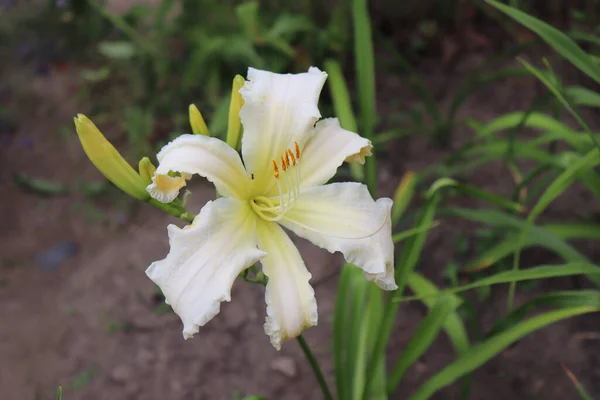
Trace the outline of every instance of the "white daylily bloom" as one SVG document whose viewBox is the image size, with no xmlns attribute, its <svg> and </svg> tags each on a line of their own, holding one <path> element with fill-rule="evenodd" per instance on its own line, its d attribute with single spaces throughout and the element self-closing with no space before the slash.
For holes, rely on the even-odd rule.
<svg viewBox="0 0 600 400">
<path fill-rule="evenodd" d="M 181 229 L 171 224 L 168 229 L 171 249 L 166 258 L 151 265 L 145 272 L 162 289 L 167 301 L 184 322 L 183 336 L 188 339 L 220 311 L 220 301 L 229 301 L 232 283 L 239 273 L 259 261 L 268 280 L 266 291 L 267 314 L 265 330 L 278 350 L 284 340 L 298 336 L 304 329 L 317 324 L 317 308 L 313 290 L 309 283 L 311 277 L 296 247 L 281 226 L 331 252 L 342 251 L 347 261 L 363 269 L 365 276 L 387 290 L 395 290 L 390 214 L 391 200 L 385 197 L 374 202 L 365 185 L 357 183 L 327 183 L 344 161 L 364 163 L 365 157 L 371 154 L 371 143 L 358 135 L 341 128 L 337 119 L 319 120 L 318 99 L 327 75 L 316 68 L 310 68 L 308 73 L 281 75 L 249 68 L 248 80 L 240 91 L 245 102 L 240 114 L 244 129 L 242 148 L 243 161 L 235 150 L 220 140 L 202 135 L 182 135 L 164 147 L 158 154 L 159 165 L 148 192 L 159 201 L 170 202 L 175 198 L 191 174 L 198 174 L 213 182 L 222 197 L 205 205 L 192 224 Z M 179 177 L 168 176 L 170 171 L 180 173 Z"/>
</svg>

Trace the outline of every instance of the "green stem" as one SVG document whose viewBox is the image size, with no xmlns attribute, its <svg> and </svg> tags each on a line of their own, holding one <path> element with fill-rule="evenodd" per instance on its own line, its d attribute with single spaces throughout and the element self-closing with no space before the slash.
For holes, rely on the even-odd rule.
<svg viewBox="0 0 600 400">
<path fill-rule="evenodd" d="M 167 203 L 169 204 L 162 203 L 152 198 L 151 198 L 146 202 L 160 209 L 168 214 L 180 219 L 183 221 L 191 223 L 194 219 L 195 215 L 185 210 L 180 204 L 174 203 Z"/>
<path fill-rule="evenodd" d="M 314 374 L 317 379 L 323 393 L 325 400 L 333 400 L 331 392 L 325 379 L 320 367 L 303 335 L 300 335 L 296 338 L 299 344 L 312 369 Z"/>
</svg>

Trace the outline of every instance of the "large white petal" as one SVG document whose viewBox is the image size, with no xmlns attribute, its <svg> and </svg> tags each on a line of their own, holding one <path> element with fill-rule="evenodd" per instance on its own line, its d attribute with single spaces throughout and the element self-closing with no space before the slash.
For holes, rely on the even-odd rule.
<svg viewBox="0 0 600 400">
<path fill-rule="evenodd" d="M 394 249 L 391 234 L 390 210 L 392 205 L 392 200 L 384 197 L 374 202 L 365 185 L 357 183 L 334 183 L 327 185 L 302 189 L 295 205 L 280 222 L 284 226 L 298 235 L 331 252 L 341 251 L 348 262 L 353 263 L 364 271 L 368 279 L 373 280 L 383 289 L 392 290 L 396 288 L 393 277 L 393 255 Z"/>
<path fill-rule="evenodd" d="M 344 161 L 351 162 L 357 162 L 364 164 L 366 156 L 371 155 L 371 142 L 355 133 L 346 130 L 341 127 L 337 118 L 332 118 L 319 121 L 315 127 L 315 134 L 307 143 L 302 153 L 300 166 L 301 168 L 301 187 L 307 187 L 326 184 L 325 183 L 334 176 L 338 168 Z"/>
<path fill-rule="evenodd" d="M 314 125 L 321 115 L 318 109 L 318 99 L 327 75 L 316 68 L 310 68 L 307 73 L 295 74 L 278 74 L 249 68 L 247 81 L 240 91 L 244 99 L 244 105 L 240 111 L 240 115 L 244 130 L 242 141 L 242 153 L 246 170 L 255 176 L 256 192 L 262 194 L 265 189 L 273 184 L 273 160 L 279 163 L 281 157 L 288 148 L 295 150 L 294 141 L 302 148 L 306 141 L 314 132 Z"/>
<path fill-rule="evenodd" d="M 220 311 L 220 301 L 230 301 L 230 293 L 233 282 L 239 273 L 259 260 L 265 253 L 257 248 L 256 225 L 256 217 L 247 203 L 231 198 L 220 198 L 205 205 L 192 224 L 181 229 L 174 225 L 169 225 L 168 230 L 171 249 L 167 257 L 150 265 L 146 273 L 161 289 L 167 302 L 180 317 L 184 325 L 183 335 L 186 339 L 191 337 Z"/>
<path fill-rule="evenodd" d="M 313 289 L 309 283 L 311 275 L 307 270 L 301 257 L 296 247 L 281 227 L 274 223 L 262 221 L 258 221 L 257 226 L 260 248 L 268 253 L 261 261 L 264 272 L 269 279 L 266 289 L 267 314 L 265 326 L 265 331 L 270 337 L 272 344 L 278 351 L 285 340 L 296 337 L 309 327 L 318 324 L 317 307 Z"/>
<path fill-rule="evenodd" d="M 173 178 L 166 175 L 171 171 L 187 174 L 199 174 L 214 183 L 219 194 L 226 197 L 232 197 L 243 200 L 248 198 L 250 190 L 250 179 L 247 174 L 237 152 L 223 141 L 202 135 L 182 135 L 164 146 L 157 156 L 159 163 L 152 184 L 148 186 L 147 191 L 156 199 L 163 202 L 170 202 L 178 195 L 179 189 L 185 185 L 184 177 Z"/>
</svg>

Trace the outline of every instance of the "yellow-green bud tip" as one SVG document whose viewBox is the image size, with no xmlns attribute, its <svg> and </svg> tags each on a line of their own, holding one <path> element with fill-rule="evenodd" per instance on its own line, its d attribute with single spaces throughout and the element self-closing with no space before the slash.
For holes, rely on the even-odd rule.
<svg viewBox="0 0 600 400">
<path fill-rule="evenodd" d="M 148 185 L 152 183 L 152 178 L 155 174 L 156 168 L 152 163 L 148 157 L 144 157 L 140 160 L 138 168 L 141 177 L 145 182 Z"/>
<path fill-rule="evenodd" d="M 233 80 L 228 121 L 228 128 L 226 142 L 232 147 L 237 150 L 239 150 L 242 131 L 242 127 L 239 114 L 244 102 L 243 98 L 239 91 L 244 86 L 245 82 L 244 78 L 240 75 L 236 75 Z"/>
<path fill-rule="evenodd" d="M 191 127 L 194 134 L 201 134 L 206 136 L 210 136 L 208 128 L 202 116 L 202 115 L 198 109 L 194 104 L 190 104 L 189 109 L 189 118 Z"/>
<path fill-rule="evenodd" d="M 149 199 L 149 195 L 146 190 L 147 184 L 140 176 L 127 162 L 98 129 L 92 121 L 83 114 L 78 114 L 74 121 L 77 133 L 83 148 L 88 157 L 100 172 L 110 181 L 122 190 L 131 196 L 144 201 Z"/>
</svg>

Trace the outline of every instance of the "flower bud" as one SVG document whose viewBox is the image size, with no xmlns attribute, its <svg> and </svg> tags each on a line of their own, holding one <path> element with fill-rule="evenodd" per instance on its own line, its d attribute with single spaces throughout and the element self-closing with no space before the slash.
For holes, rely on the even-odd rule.
<svg viewBox="0 0 600 400">
<path fill-rule="evenodd" d="M 144 180 L 127 162 L 98 129 L 91 120 L 81 113 L 74 120 L 78 136 L 84 150 L 88 157 L 100 172 L 111 182 L 123 191 L 133 197 L 143 201 L 147 201 L 150 197 L 146 189 L 147 185 Z"/>
<path fill-rule="evenodd" d="M 208 128 L 200 112 L 197 107 L 193 103 L 189 107 L 189 118 L 191 127 L 194 134 L 201 134 L 206 136 L 210 136 Z"/>
<path fill-rule="evenodd" d="M 233 81 L 230 106 L 229 110 L 228 127 L 226 141 L 233 149 L 239 150 L 241 143 L 242 126 L 240 116 L 240 111 L 244 103 L 242 96 L 238 91 L 244 86 L 245 82 L 244 78 L 240 75 L 236 75 Z"/>
<path fill-rule="evenodd" d="M 143 157 L 139 163 L 138 169 L 140 177 L 144 180 L 147 185 L 152 184 L 152 178 L 157 168 L 153 165 L 148 157 Z"/>
</svg>

